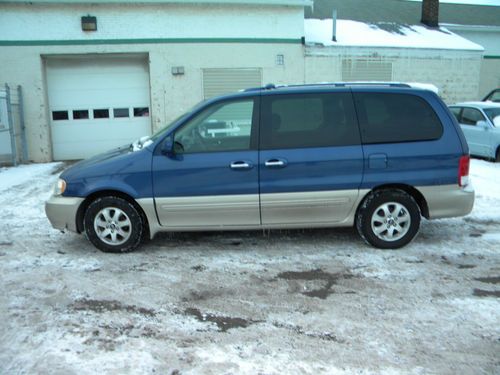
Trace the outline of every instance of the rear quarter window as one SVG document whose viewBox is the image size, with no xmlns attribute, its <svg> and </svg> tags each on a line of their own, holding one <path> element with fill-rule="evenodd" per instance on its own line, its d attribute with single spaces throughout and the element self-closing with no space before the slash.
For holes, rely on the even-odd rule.
<svg viewBox="0 0 500 375">
<path fill-rule="evenodd" d="M 443 127 L 437 115 L 429 104 L 423 99 L 418 96 L 409 94 L 377 93 L 355 93 L 356 106 L 358 111 L 362 142 L 367 144 L 380 143 L 389 143 L 423 141 L 435 140 L 441 138 L 443 131 Z"/>
</svg>

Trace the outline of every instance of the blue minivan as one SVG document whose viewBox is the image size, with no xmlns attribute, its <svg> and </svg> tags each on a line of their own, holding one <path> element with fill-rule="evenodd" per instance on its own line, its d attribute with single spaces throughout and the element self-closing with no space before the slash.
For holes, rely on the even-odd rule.
<svg viewBox="0 0 500 375">
<path fill-rule="evenodd" d="M 110 252 L 134 251 L 144 238 L 152 238 L 160 231 L 190 231 L 355 226 L 365 241 L 378 248 L 391 249 L 404 246 L 417 235 L 422 217 L 433 219 L 467 215 L 473 207 L 474 191 L 469 181 L 469 150 L 464 136 L 453 115 L 434 92 L 401 84 L 351 84 L 342 83 L 280 87 L 268 86 L 219 97 L 203 102 L 151 137 L 145 137 L 131 144 L 80 162 L 63 172 L 46 207 L 47 216 L 55 228 L 85 234 L 98 249 Z"/>
</svg>

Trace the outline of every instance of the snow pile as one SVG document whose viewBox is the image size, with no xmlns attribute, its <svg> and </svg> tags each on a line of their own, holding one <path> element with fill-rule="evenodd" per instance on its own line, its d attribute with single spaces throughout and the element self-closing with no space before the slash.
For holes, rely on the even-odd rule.
<svg viewBox="0 0 500 375">
<path fill-rule="evenodd" d="M 385 23 L 369 24 L 355 21 L 338 19 L 336 29 L 336 42 L 332 40 L 332 19 L 318 20 L 320 19 L 305 19 L 305 39 L 307 44 L 320 44 L 326 46 L 363 46 L 392 47 L 464 50 L 483 51 L 483 47 L 457 35 L 444 28 L 434 29 L 419 25 L 404 25 L 392 23 Z"/>
<path fill-rule="evenodd" d="M 31 180 L 35 177 L 41 175 L 45 175 L 50 173 L 58 167 L 62 163 L 50 163 L 46 164 L 34 164 L 20 165 L 14 168 L 0 168 L 0 192 L 1 192 L 15 186 L 23 184 Z"/>
<path fill-rule="evenodd" d="M 476 196 L 473 212 L 469 215 L 472 219 L 485 223 L 500 223 L 500 217 L 499 203 L 500 199 L 500 164 L 493 163 L 482 160 L 471 159 L 470 173 L 472 184 L 475 190 Z M 500 233 L 490 233 L 485 239 L 493 236 L 494 239 L 500 239 Z"/>
</svg>

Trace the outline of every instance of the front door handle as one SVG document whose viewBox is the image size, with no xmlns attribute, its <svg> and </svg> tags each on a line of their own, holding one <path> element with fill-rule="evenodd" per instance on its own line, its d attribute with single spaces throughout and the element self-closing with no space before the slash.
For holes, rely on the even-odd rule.
<svg viewBox="0 0 500 375">
<path fill-rule="evenodd" d="M 230 164 L 230 168 L 236 170 L 247 170 L 252 168 L 254 166 L 250 163 L 245 161 L 235 161 Z"/>
<path fill-rule="evenodd" d="M 269 168 L 284 168 L 287 164 L 288 163 L 284 160 L 275 158 L 277 159 L 270 159 L 265 162 L 265 166 Z"/>
</svg>

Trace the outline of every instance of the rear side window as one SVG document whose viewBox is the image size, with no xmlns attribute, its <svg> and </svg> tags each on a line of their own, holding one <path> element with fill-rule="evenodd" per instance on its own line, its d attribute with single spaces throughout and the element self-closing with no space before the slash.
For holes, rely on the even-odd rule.
<svg viewBox="0 0 500 375">
<path fill-rule="evenodd" d="M 319 147 L 338 146 L 359 144 L 359 131 L 357 125 L 351 93 L 313 93 L 311 94 L 302 94 L 267 96 L 263 97 L 263 104 L 260 149 L 273 149 Z"/>
<path fill-rule="evenodd" d="M 355 93 L 356 106 L 358 111 L 362 142 L 367 144 L 380 143 L 388 143 L 435 140 L 441 138 L 443 131 L 442 124 L 434 111 L 428 103 L 418 96 L 405 94 L 375 93 Z"/>
</svg>

